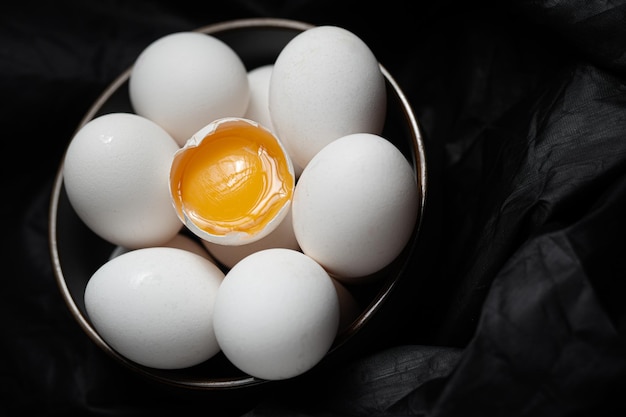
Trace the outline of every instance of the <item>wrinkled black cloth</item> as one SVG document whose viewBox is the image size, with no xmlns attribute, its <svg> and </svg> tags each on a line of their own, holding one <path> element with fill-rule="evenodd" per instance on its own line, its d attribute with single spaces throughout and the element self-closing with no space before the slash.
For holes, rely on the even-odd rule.
<svg viewBox="0 0 626 417">
<path fill-rule="evenodd" d="M 626 285 L 626 1 L 405 2 L 393 0 L 372 4 L 361 2 L 240 0 L 224 2 L 152 1 L 42 2 L 26 1 L 4 5 L 0 20 L 0 124 L 2 128 L 3 239 L 0 299 L 0 416 L 155 416 L 200 414 L 249 416 L 437 416 L 626 416 Z M 92 102 L 136 57 L 148 43 L 165 34 L 227 20 L 251 17 L 277 17 L 345 27 L 361 37 L 396 79 L 412 105 L 423 132 L 428 166 L 427 204 L 414 261 L 384 327 L 390 329 L 371 348 L 322 371 L 255 395 L 232 394 L 226 402 L 195 392 L 175 392 L 134 375 L 100 351 L 81 330 L 65 306 L 53 276 L 48 243 L 48 209 L 52 184 L 68 141 Z"/>
</svg>

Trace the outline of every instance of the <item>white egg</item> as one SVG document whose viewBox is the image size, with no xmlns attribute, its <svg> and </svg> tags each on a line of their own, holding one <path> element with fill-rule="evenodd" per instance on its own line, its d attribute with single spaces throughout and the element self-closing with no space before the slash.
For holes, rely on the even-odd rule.
<svg viewBox="0 0 626 417">
<path fill-rule="evenodd" d="M 208 34 L 197 32 L 178 32 L 161 37 L 146 47 L 137 58 L 132 68 L 129 80 L 129 94 L 131 103 L 135 112 L 156 122 L 168 131 L 181 146 L 197 131 L 215 119 L 228 116 L 239 117 L 243 116 L 248 106 L 249 88 L 246 68 L 242 60 L 231 47 L 219 39 Z"/>
<path fill-rule="evenodd" d="M 127 252 L 110 260 L 100 267 L 90 278 L 85 289 L 84 301 L 88 317 L 97 332 L 113 349 L 126 358 L 142 365 L 160 369 L 174 369 L 190 367 L 206 361 L 220 351 L 213 328 L 213 309 L 219 287 L 224 278 L 223 272 L 211 262 L 205 258 L 185 250 L 167 247 L 152 247 Z"/>
<path fill-rule="evenodd" d="M 248 72 L 250 94 L 249 105 L 246 112 L 245 117 L 259 123 L 267 128 L 275 134 L 277 134 L 275 129 L 273 128 L 273 124 L 269 110 L 269 88 L 271 76 L 273 69 L 273 64 L 268 64 L 253 69 Z M 298 178 L 302 171 L 301 167 L 293 161 L 289 154 L 294 168 L 294 175 Z"/>
<path fill-rule="evenodd" d="M 179 219 L 170 199 L 168 177 L 173 156 L 179 147 L 171 136 L 157 124 L 141 116 L 129 113 L 111 113 L 97 117 L 83 125 L 71 140 L 64 159 L 63 172 L 64 185 L 70 202 L 76 213 L 91 230 L 102 238 L 114 244 L 130 248 L 136 248 L 161 244 L 170 240 L 181 230 L 183 224 Z"/>
<path fill-rule="evenodd" d="M 249 104 L 244 117 L 256 121 L 272 131 L 274 131 L 269 111 L 269 84 L 273 68 L 273 64 L 268 64 L 253 69 L 248 72 L 249 87 L 250 91 Z"/>
<path fill-rule="evenodd" d="M 302 251 L 321 264 L 332 276 L 345 283 L 356 283 L 361 282 L 393 261 L 407 244 L 412 234 L 418 215 L 418 191 L 415 175 L 410 164 L 397 147 L 381 136 L 365 133 L 358 133 L 345 136 L 334 141 L 322 149 L 311 161 L 304 170 L 295 188 L 292 206 L 294 232 Z"/>
<path fill-rule="evenodd" d="M 347 287 L 342 283 L 336 279 L 332 279 L 339 298 L 340 310 L 340 320 L 338 328 L 338 332 L 344 331 L 351 325 L 361 312 L 361 309 L 356 299 Z"/>
<path fill-rule="evenodd" d="M 204 257 L 214 263 L 216 263 L 216 261 L 202 244 L 198 241 L 182 233 L 178 233 L 169 241 L 160 246 L 176 248 L 186 250 Z M 121 246 L 116 246 L 112 252 L 109 259 L 116 257 L 131 250 Z"/>
<path fill-rule="evenodd" d="M 300 252 L 288 249 L 277 248 L 256 252 L 243 259 L 228 272 L 218 292 L 214 313 L 214 329 L 221 350 L 237 368 L 255 377 L 270 380 L 279 380 L 294 377 L 311 369 L 325 356 L 335 339 L 339 323 L 340 308 L 337 292 L 330 277 L 319 264 Z"/>
<path fill-rule="evenodd" d="M 385 80 L 376 57 L 366 44 L 353 33 L 343 28 L 332 26 L 319 26 L 301 32 L 285 45 L 275 62 L 270 82 L 269 107 L 274 129 L 287 148 L 294 164 L 304 168 L 312 157 L 325 145 L 333 140 L 348 134 L 362 132 L 381 134 L 386 114 L 386 89 Z"/>
<path fill-rule="evenodd" d="M 280 224 L 268 235 L 252 243 L 241 245 L 225 245 L 203 240 L 201 242 L 211 255 L 224 266 L 231 268 L 242 259 L 251 254 L 264 249 L 277 248 L 284 248 L 296 250 L 300 249 L 293 230 L 291 207 L 283 220 L 281 220 Z"/>
</svg>

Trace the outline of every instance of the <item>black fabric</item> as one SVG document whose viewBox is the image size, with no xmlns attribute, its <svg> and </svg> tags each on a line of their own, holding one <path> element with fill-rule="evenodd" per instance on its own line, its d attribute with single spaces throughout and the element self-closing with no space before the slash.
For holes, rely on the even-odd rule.
<svg viewBox="0 0 626 417">
<path fill-rule="evenodd" d="M 372 4 L 363 2 L 239 0 L 224 2 L 157 1 L 41 2 L 26 0 L 5 5 L 0 16 L 0 92 L 2 137 L 3 231 L 0 315 L 0 416 L 99 416 L 232 415 L 245 416 L 607 416 L 626 415 L 626 321 L 626 1 L 407 2 L 392 0 Z M 384 326 L 394 329 L 364 351 L 298 381 L 253 395 L 232 393 L 221 399 L 203 393 L 174 391 L 143 379 L 113 361 L 87 338 L 66 308 L 53 277 L 47 238 L 49 193 L 66 145 L 89 106 L 151 40 L 173 31 L 194 29 L 215 22 L 248 17 L 277 17 L 342 26 L 361 36 L 405 91 L 423 130 L 428 162 L 428 197 L 423 232 L 407 286 Z"/>
</svg>

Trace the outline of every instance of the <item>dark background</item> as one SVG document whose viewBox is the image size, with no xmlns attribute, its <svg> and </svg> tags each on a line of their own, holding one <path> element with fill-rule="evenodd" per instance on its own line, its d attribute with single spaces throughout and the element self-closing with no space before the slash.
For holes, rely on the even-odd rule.
<svg viewBox="0 0 626 417">
<path fill-rule="evenodd" d="M 226 2 L 156 1 L 23 1 L 2 6 L 0 17 L 0 117 L 2 152 L 2 266 L 0 296 L 0 416 L 160 416 L 171 415 L 428 416 L 612 416 L 626 413 L 622 398 L 626 384 L 625 307 L 626 303 L 626 2 L 572 1 L 389 1 L 379 2 L 234 0 Z M 346 27 L 364 40 L 405 91 L 423 130 L 428 166 L 428 200 L 422 235 L 404 289 L 364 349 L 314 375 L 257 392 L 237 392 L 224 399 L 202 393 L 173 390 L 143 379 L 111 359 L 87 338 L 66 308 L 52 273 L 47 236 L 50 191 L 65 148 L 88 107 L 149 43 L 163 35 L 228 20 L 252 17 L 276 17 Z"/>
</svg>

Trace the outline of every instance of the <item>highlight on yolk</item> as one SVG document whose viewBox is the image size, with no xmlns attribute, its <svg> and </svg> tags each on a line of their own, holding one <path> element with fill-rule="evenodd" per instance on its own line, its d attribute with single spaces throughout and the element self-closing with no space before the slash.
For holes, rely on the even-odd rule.
<svg viewBox="0 0 626 417">
<path fill-rule="evenodd" d="M 204 127 L 175 154 L 170 173 L 170 192 L 178 215 L 191 231 L 200 237 L 209 241 L 229 245 L 238 245 L 253 242 L 269 234 L 285 216 L 292 198 L 295 185 L 294 168 L 285 150 L 278 139 L 268 130 L 254 122 L 243 118 L 223 118 L 215 121 Z"/>
</svg>

